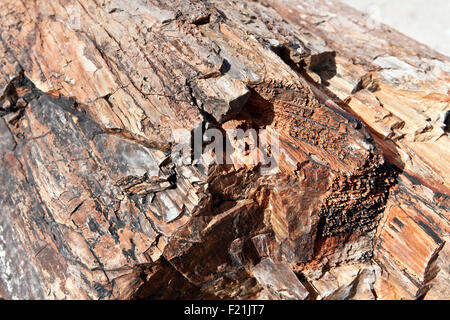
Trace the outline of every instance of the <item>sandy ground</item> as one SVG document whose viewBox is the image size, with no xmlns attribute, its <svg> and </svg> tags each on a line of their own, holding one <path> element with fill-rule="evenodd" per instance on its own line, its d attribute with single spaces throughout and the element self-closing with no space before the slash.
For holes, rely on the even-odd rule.
<svg viewBox="0 0 450 320">
<path fill-rule="evenodd" d="M 410 37 L 415 39 L 450 57 L 450 0 L 340 0 L 343 2 L 369 15 L 376 20 L 391 26 Z"/>
</svg>

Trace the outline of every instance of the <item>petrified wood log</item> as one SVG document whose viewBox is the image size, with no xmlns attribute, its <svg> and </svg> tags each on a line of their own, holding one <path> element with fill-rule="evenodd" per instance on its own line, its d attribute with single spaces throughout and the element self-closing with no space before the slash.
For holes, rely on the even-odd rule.
<svg viewBox="0 0 450 320">
<path fill-rule="evenodd" d="M 41 299 L 164 299 L 168 298 L 371 299 L 450 298 L 449 237 L 449 117 L 450 59 L 335 1 L 310 0 L 208 1 L 114 0 L 43 1 L 0 0 L 0 296 L 4 298 Z M 250 153 L 229 164 L 210 162 L 204 156 L 190 163 L 177 162 L 173 157 L 178 129 L 201 133 L 206 129 L 265 129 L 279 134 L 278 170 L 264 175 Z"/>
</svg>

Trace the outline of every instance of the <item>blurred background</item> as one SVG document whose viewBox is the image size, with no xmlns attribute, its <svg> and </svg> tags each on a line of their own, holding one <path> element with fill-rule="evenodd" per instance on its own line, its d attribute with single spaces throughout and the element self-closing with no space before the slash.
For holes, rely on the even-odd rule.
<svg viewBox="0 0 450 320">
<path fill-rule="evenodd" d="M 365 13 L 377 21 L 387 24 L 410 37 L 413 38 L 450 57 L 450 0 L 340 0 L 343 2 Z"/>
</svg>

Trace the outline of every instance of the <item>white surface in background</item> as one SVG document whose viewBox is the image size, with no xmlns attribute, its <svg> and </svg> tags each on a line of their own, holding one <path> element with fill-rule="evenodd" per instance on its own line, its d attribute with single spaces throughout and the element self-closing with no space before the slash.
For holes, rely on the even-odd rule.
<svg viewBox="0 0 450 320">
<path fill-rule="evenodd" d="M 415 39 L 450 57 L 450 0 L 352 0 L 340 0 L 343 2 L 367 14 L 376 20 L 391 26 L 410 37 Z"/>
</svg>

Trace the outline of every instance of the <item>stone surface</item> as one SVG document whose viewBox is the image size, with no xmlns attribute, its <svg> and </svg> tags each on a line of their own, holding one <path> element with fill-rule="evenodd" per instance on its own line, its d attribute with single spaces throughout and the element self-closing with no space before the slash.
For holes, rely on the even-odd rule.
<svg viewBox="0 0 450 320">
<path fill-rule="evenodd" d="M 448 273 L 449 150 L 448 123 L 450 76 L 449 59 L 385 26 L 375 26 L 355 10 L 334 1 L 110 1 L 84 0 L 72 3 L 1 1 L 0 17 L 0 296 L 18 299 L 218 299 L 384 299 L 449 298 Z M 177 128 L 193 132 L 204 129 L 265 129 L 279 134 L 279 170 L 264 175 L 254 161 L 258 154 L 233 154 L 231 164 L 209 163 L 205 157 L 188 164 L 173 161 Z"/>
<path fill-rule="evenodd" d="M 392 27 L 410 37 L 417 40 L 450 57 L 450 22 L 447 14 L 450 10 L 450 3 L 445 0 L 433 0 L 425 2 L 421 0 L 398 0 L 394 2 L 387 0 L 340 0 L 343 2 L 363 12 L 376 21 L 387 24 Z"/>
</svg>

